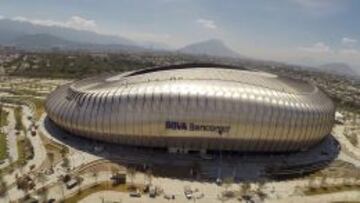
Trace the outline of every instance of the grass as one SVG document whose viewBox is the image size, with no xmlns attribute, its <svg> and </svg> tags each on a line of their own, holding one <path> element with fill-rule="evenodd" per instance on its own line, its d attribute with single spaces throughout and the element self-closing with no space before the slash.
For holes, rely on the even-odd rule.
<svg viewBox="0 0 360 203">
<path fill-rule="evenodd" d="M 30 141 L 27 137 L 18 137 L 17 140 L 18 157 L 18 161 L 17 161 L 19 165 L 25 165 L 27 161 L 27 160 L 32 159 L 33 155 L 33 148 Z"/>
<path fill-rule="evenodd" d="M 26 164 L 25 154 L 25 150 L 23 149 L 23 145 L 21 141 L 19 140 L 22 138 L 17 137 L 17 144 L 18 158 L 17 162 L 21 164 L 24 164 L 25 166 L 24 161 Z"/>
<path fill-rule="evenodd" d="M 344 135 L 346 136 L 345 137 L 349 140 L 352 145 L 356 147 L 358 144 L 357 134 L 355 133 L 349 133 Z"/>
<path fill-rule="evenodd" d="M 7 124 L 7 120 L 8 112 L 4 111 L 1 105 L 0 108 L 0 127 L 6 126 Z"/>
<path fill-rule="evenodd" d="M 16 161 L 10 163 L 10 165 L 0 170 L 0 173 L 4 174 L 7 173 L 12 173 L 14 168 L 24 166 L 27 162 L 27 161 L 33 157 L 33 148 L 28 138 L 26 137 L 17 137 L 17 149 L 19 157 L 18 158 Z"/>
<path fill-rule="evenodd" d="M 35 105 L 36 111 L 35 109 L 34 115 L 34 119 L 38 120 L 45 111 L 44 106 L 44 100 L 42 99 L 30 97 L 25 99 L 27 100 Z"/>
<path fill-rule="evenodd" d="M 21 95 L 39 96 L 43 96 L 45 95 L 37 92 L 37 91 L 25 89 L 16 89 L 16 90 L 12 92 L 16 95 L 22 96 Z"/>
<path fill-rule="evenodd" d="M 304 194 L 307 195 L 315 195 L 326 194 L 339 192 L 350 191 L 359 191 L 360 189 L 360 185 L 340 185 L 336 186 L 332 186 L 324 187 L 326 186 L 315 188 L 310 188 L 304 191 Z"/>
<path fill-rule="evenodd" d="M 83 199 L 84 198 L 94 193 L 101 191 L 110 191 L 127 192 L 128 190 L 127 185 L 123 184 L 117 186 L 113 186 L 111 185 L 112 183 L 108 181 L 107 182 L 103 182 L 99 183 L 98 184 L 83 190 L 72 196 L 64 200 L 65 203 L 76 203 Z"/>
<path fill-rule="evenodd" d="M 0 160 L 2 160 L 6 158 L 7 156 L 7 150 L 6 135 L 4 133 L 0 132 Z"/>
<path fill-rule="evenodd" d="M 22 108 L 19 106 L 15 108 L 14 111 L 15 119 L 16 123 L 15 125 L 15 129 L 19 131 L 24 130 L 25 130 L 25 128 L 22 122 Z"/>
<path fill-rule="evenodd" d="M 40 119 L 41 115 L 45 112 L 44 105 L 44 101 L 43 99 L 33 98 L 29 98 L 28 100 L 34 104 L 36 108 L 36 111 L 33 113 L 35 113 L 35 117 L 37 120 Z"/>
</svg>

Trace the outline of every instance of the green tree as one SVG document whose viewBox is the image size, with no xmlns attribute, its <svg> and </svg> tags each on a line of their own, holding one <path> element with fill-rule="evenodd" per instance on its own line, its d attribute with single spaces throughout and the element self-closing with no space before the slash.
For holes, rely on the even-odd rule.
<svg viewBox="0 0 360 203">
<path fill-rule="evenodd" d="M 5 180 L 3 179 L 3 175 L 4 174 L 0 173 L 0 195 L 1 197 L 5 197 L 7 194 L 7 184 Z"/>
<path fill-rule="evenodd" d="M 66 154 L 67 154 L 68 150 L 65 146 L 62 146 L 60 153 L 62 158 L 65 158 Z"/>
<path fill-rule="evenodd" d="M 95 181 L 95 185 L 97 185 L 98 181 L 98 173 L 95 169 L 92 174 L 93 177 Z"/>
<path fill-rule="evenodd" d="M 54 153 L 50 152 L 48 152 L 47 154 L 48 160 L 49 158 L 50 166 L 51 170 L 53 170 L 54 157 Z"/>
<path fill-rule="evenodd" d="M 134 168 L 128 168 L 127 171 L 127 173 L 129 177 L 131 186 L 134 186 L 134 180 L 137 172 L 136 171 Z"/>
<path fill-rule="evenodd" d="M 60 202 L 64 201 L 65 197 L 64 190 L 65 185 L 64 187 L 65 184 L 62 178 L 63 177 L 58 177 L 58 181 L 57 181 L 61 191 L 62 199 L 61 198 L 62 201 Z"/>
<path fill-rule="evenodd" d="M 47 180 L 48 180 L 45 174 L 41 172 L 40 172 L 38 173 L 37 174 L 37 178 L 39 182 L 40 183 L 41 183 L 43 189 Z"/>
<path fill-rule="evenodd" d="M 227 192 L 229 187 L 234 183 L 234 178 L 232 177 L 226 177 L 223 182 L 223 186 L 224 186 L 226 192 Z"/>
<path fill-rule="evenodd" d="M 152 183 L 153 175 L 151 169 L 147 169 L 149 170 L 146 170 L 145 174 L 143 175 L 145 175 L 145 179 L 148 183 L 150 186 Z"/>
<path fill-rule="evenodd" d="M 64 168 L 69 168 L 70 166 L 70 162 L 68 158 L 64 158 L 62 164 L 60 165 Z"/>
<path fill-rule="evenodd" d="M 241 192 L 244 194 L 246 194 L 250 192 L 251 190 L 251 186 L 249 182 L 244 182 L 246 183 L 242 183 L 241 188 Z"/>
<path fill-rule="evenodd" d="M 43 187 L 42 189 L 37 192 L 39 196 L 43 197 L 42 198 L 42 202 L 47 202 L 48 198 L 48 194 L 49 192 L 48 188 Z"/>
</svg>

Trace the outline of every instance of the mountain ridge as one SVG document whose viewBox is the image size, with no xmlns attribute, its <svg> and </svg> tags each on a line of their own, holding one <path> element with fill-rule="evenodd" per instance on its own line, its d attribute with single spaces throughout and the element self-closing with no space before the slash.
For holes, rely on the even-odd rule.
<svg viewBox="0 0 360 203">
<path fill-rule="evenodd" d="M 243 56 L 226 46 L 224 42 L 218 39 L 211 39 L 207 40 L 193 43 L 185 46 L 177 50 L 178 52 L 187 54 L 202 55 L 220 56 L 225 57 L 239 58 Z"/>
<path fill-rule="evenodd" d="M 136 46 L 136 43 L 131 40 L 124 37 L 96 33 L 96 32 L 84 30 L 80 30 L 69 28 L 57 26 L 53 26 L 37 25 L 27 22 L 20 22 L 8 19 L 0 19 L 0 43 L 4 44 L 17 38 L 24 35 L 47 34 L 70 41 L 86 43 L 103 44 L 120 44 L 125 45 Z"/>
<path fill-rule="evenodd" d="M 318 66 L 317 68 L 322 71 L 339 75 L 353 76 L 355 75 L 359 76 L 359 73 L 349 65 L 345 63 L 341 62 L 331 62 L 333 63 L 328 63 Z"/>
</svg>

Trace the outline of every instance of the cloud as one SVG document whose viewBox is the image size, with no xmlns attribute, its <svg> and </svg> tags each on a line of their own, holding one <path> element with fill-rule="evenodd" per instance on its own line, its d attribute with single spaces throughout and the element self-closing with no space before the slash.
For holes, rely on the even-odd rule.
<svg viewBox="0 0 360 203">
<path fill-rule="evenodd" d="M 348 55 L 353 56 L 351 55 L 356 55 L 360 54 L 360 51 L 356 49 L 342 49 L 338 51 L 340 52 L 339 53 L 344 55 Z"/>
<path fill-rule="evenodd" d="M 90 29 L 94 29 L 98 26 L 97 25 L 94 20 L 91 20 L 87 19 L 77 16 L 73 16 L 65 23 L 70 27 L 72 27 L 77 28 L 75 27 Z"/>
<path fill-rule="evenodd" d="M 65 21 L 58 21 L 47 19 L 35 19 L 27 18 L 22 16 L 19 16 L 12 18 L 12 20 L 22 22 L 28 22 L 36 25 L 51 26 L 55 26 L 71 28 L 81 30 L 96 30 L 97 26 L 96 22 L 94 20 L 90 20 L 79 16 L 73 16 L 69 19 Z"/>
<path fill-rule="evenodd" d="M 299 50 L 306 52 L 313 53 L 327 53 L 332 52 L 331 48 L 329 46 L 322 42 L 318 42 L 310 46 L 300 47 L 299 46 Z"/>
<path fill-rule="evenodd" d="M 334 0 L 292 0 L 292 1 L 301 6 L 307 8 L 324 8 L 328 7 L 334 3 Z"/>
<path fill-rule="evenodd" d="M 123 32 L 125 31 L 121 32 L 122 36 L 126 36 L 134 40 L 147 41 L 159 42 L 163 42 L 171 39 L 173 37 L 169 34 L 165 33 L 157 33 L 143 32 L 127 31 Z"/>
<path fill-rule="evenodd" d="M 350 46 L 355 44 L 359 41 L 358 40 L 346 37 L 343 37 L 341 41 L 342 44 L 345 45 Z"/>
<path fill-rule="evenodd" d="M 5 18 L 4 17 L 4 16 L 0 15 L 0 20 Z"/>
<path fill-rule="evenodd" d="M 201 25 L 205 28 L 210 29 L 217 29 L 217 26 L 213 20 L 206 19 L 200 18 L 196 20 L 196 24 L 197 23 Z"/>
<path fill-rule="evenodd" d="M 307 12 L 315 16 L 325 16 L 334 14 L 339 12 L 343 12 L 346 11 L 349 6 L 346 2 L 348 1 L 336 0 L 291 0 L 291 1 L 306 12 Z"/>
</svg>

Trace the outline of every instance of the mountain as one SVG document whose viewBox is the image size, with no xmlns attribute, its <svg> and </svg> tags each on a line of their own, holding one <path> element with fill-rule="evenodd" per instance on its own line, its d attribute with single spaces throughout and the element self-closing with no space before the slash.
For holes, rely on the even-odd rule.
<svg viewBox="0 0 360 203">
<path fill-rule="evenodd" d="M 100 44 L 90 43 L 76 42 L 67 40 L 48 34 L 40 33 L 42 34 L 35 34 L 23 35 L 13 40 L 6 43 L 8 45 L 16 47 L 24 50 L 35 51 L 49 51 L 55 48 L 62 50 L 83 50 L 91 52 L 95 52 L 104 51 L 108 52 L 127 51 L 144 51 L 144 48 L 135 46 L 118 44 Z"/>
<path fill-rule="evenodd" d="M 339 75 L 344 75 L 351 76 L 358 75 L 358 73 L 352 68 L 347 64 L 345 63 L 328 63 L 317 67 L 322 71 Z"/>
<path fill-rule="evenodd" d="M 212 39 L 204 41 L 195 43 L 186 46 L 178 50 L 179 52 L 188 54 L 201 55 L 221 56 L 222 57 L 231 57 L 236 58 L 241 57 L 241 55 L 227 47 L 221 40 L 215 39 Z"/>
<path fill-rule="evenodd" d="M 28 35 L 24 35 L 16 38 L 15 39 L 8 42 L 9 45 L 17 47 L 23 49 L 37 49 L 35 50 L 44 49 L 50 49 L 56 47 L 61 48 L 65 48 L 73 46 L 77 44 L 77 43 L 69 41 L 47 34 L 32 34 Z"/>
<path fill-rule="evenodd" d="M 159 42 L 143 41 L 145 42 L 139 42 L 138 45 L 147 49 L 152 50 L 166 51 L 170 51 L 174 50 L 173 48 L 165 43 Z"/>
<path fill-rule="evenodd" d="M 0 44 L 6 44 L 20 37 L 25 35 L 48 34 L 53 36 L 59 38 L 70 41 L 76 42 L 98 44 L 118 44 L 130 46 L 136 46 L 136 43 L 126 38 L 117 36 L 101 34 L 95 32 L 68 28 L 56 26 L 49 26 L 37 25 L 27 22 L 21 22 L 8 19 L 0 19 Z"/>
</svg>

